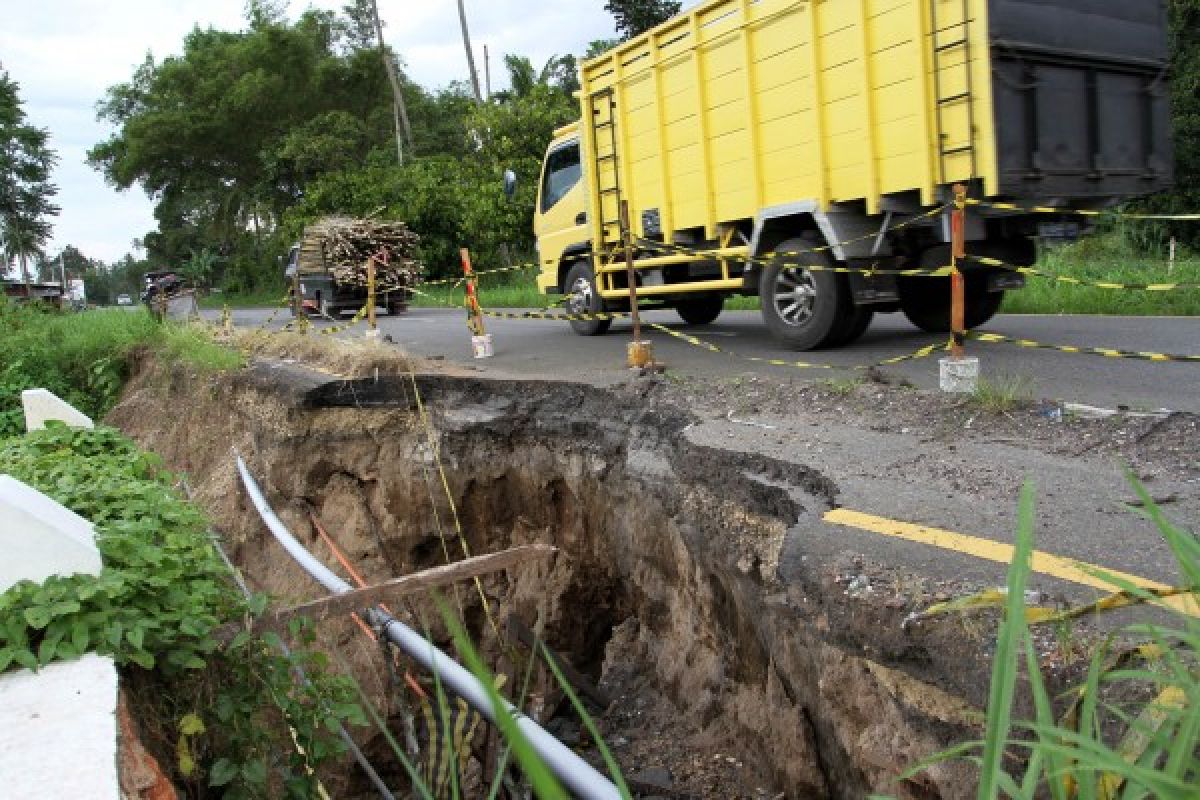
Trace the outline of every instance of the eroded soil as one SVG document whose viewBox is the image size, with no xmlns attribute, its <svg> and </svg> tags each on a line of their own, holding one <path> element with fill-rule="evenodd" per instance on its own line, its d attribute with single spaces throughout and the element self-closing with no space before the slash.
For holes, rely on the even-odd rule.
<svg viewBox="0 0 1200 800">
<path fill-rule="evenodd" d="M 520 677 L 501 634 L 514 614 L 613 698 L 608 708 L 595 708 L 600 726 L 641 796 L 724 798 L 860 798 L 875 791 L 907 798 L 956 798 L 974 795 L 970 767 L 942 764 L 907 782 L 895 782 L 905 767 L 978 732 L 979 710 L 985 701 L 991 625 L 968 631 L 953 621 L 903 628 L 910 606 L 850 593 L 845 576 L 867 569 L 860 563 L 822 574 L 780 574 L 780 554 L 837 502 L 838 487 L 830 477 L 802 464 L 692 443 L 683 432 L 698 419 L 682 409 L 692 390 L 666 380 L 611 391 L 558 383 L 492 381 L 433 374 L 341 381 L 291 365 L 262 363 L 235 375 L 208 378 L 148 365 L 110 419 L 188 477 L 254 585 L 287 602 L 313 599 L 319 591 L 266 534 L 236 481 L 230 447 L 244 455 L 283 521 L 325 562 L 340 570 L 312 523 L 318 519 L 371 582 L 429 567 L 469 552 L 488 552 L 539 541 L 560 548 L 553 560 L 525 565 L 459 588 L 452 598 L 496 669 Z M 322 626 L 325 644 L 340 653 L 382 707 L 398 721 L 403 697 L 390 682 L 379 651 L 348 622 Z M 592 760 L 598 756 L 544 674 L 535 678 L 529 711 Z M 430 603 L 414 601 L 398 612 L 445 644 L 447 637 Z M 403 780 L 380 738 L 361 731 L 369 752 L 396 786 Z M 742 391 L 738 413 L 797 403 L 796 392 L 747 398 Z M 855 397 L 809 388 L 800 398 L 809 414 L 823 401 L 849 405 Z M 349 766 L 339 786 L 351 797 L 365 788 Z M 707 386 L 705 403 L 715 412 L 725 404 Z M 1134 443 L 1152 442 L 1165 428 L 1160 425 Z M 906 425 L 890 415 L 881 425 Z"/>
</svg>

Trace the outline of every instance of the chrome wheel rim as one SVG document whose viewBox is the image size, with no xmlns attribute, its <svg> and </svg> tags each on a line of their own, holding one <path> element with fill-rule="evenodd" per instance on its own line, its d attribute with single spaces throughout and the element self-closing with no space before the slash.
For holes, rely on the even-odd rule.
<svg viewBox="0 0 1200 800">
<path fill-rule="evenodd" d="M 817 295 L 817 289 L 811 272 L 807 269 L 794 267 L 781 268 L 775 280 L 774 307 L 779 318 L 788 325 L 799 326 L 807 324 L 813 317 Z"/>
<path fill-rule="evenodd" d="M 571 298 L 568 306 L 571 313 L 580 314 L 590 313 L 592 309 L 593 293 L 593 288 L 589 280 L 584 277 L 578 277 L 572 285 L 570 291 Z"/>
</svg>

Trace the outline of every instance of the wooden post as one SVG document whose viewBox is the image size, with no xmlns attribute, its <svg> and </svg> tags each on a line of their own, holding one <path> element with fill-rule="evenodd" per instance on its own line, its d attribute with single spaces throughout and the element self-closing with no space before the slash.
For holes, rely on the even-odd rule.
<svg viewBox="0 0 1200 800">
<path fill-rule="evenodd" d="M 965 329 L 965 281 L 959 266 L 960 260 L 965 258 L 965 224 L 966 188 L 961 184 L 957 184 L 953 187 L 955 208 L 951 216 L 951 276 L 952 299 L 951 311 L 952 355 L 955 359 L 964 357 Z"/>
<path fill-rule="evenodd" d="M 633 340 L 628 347 L 627 363 L 630 368 L 644 368 L 650 366 L 654 361 L 650 344 L 642 340 L 639 308 L 638 303 L 636 272 L 633 261 L 631 235 L 629 220 L 628 203 L 622 198 L 619 208 L 621 233 L 627 272 L 630 308 L 633 330 Z"/>
<path fill-rule="evenodd" d="M 376 313 L 376 264 L 375 257 L 371 256 L 368 260 L 367 267 L 367 314 L 368 328 L 367 337 L 378 335 Z"/>
<path fill-rule="evenodd" d="M 486 332 L 482 311 L 477 295 L 476 280 L 473 270 L 468 249 L 463 247 L 460 251 L 461 260 L 465 281 L 466 302 L 468 314 L 468 325 L 474 336 L 485 336 Z"/>
<path fill-rule="evenodd" d="M 308 321 L 306 312 L 304 306 L 302 290 L 299 272 L 299 264 L 292 276 L 292 296 L 296 328 L 299 333 L 303 335 L 307 333 Z"/>
</svg>

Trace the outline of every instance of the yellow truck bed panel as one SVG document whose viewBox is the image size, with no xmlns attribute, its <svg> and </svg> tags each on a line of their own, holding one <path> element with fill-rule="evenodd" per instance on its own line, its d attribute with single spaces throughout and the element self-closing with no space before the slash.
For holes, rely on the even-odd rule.
<svg viewBox="0 0 1200 800">
<path fill-rule="evenodd" d="M 754 217 L 761 208 L 815 199 L 822 208 L 837 202 L 864 200 L 869 214 L 877 212 L 883 196 L 916 190 L 931 203 L 938 185 L 978 178 L 993 192 L 996 178 L 986 0 L 714 0 L 582 66 L 583 137 L 592 195 L 594 241 L 617 241 L 618 197 L 629 201 L 634 234 L 644 234 L 641 211 L 657 208 L 665 236 L 686 228 L 701 228 L 714 237 L 719 223 Z M 968 43 L 962 46 L 964 13 L 968 14 Z"/>
</svg>

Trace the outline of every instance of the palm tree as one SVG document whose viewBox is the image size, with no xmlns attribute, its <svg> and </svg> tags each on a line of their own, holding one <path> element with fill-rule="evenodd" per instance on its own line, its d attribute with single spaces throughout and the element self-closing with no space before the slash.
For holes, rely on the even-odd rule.
<svg viewBox="0 0 1200 800">
<path fill-rule="evenodd" d="M 509 54 L 503 59 L 509 75 L 510 89 L 498 92 L 494 96 L 497 101 L 504 103 L 517 99 L 528 97 L 537 86 L 557 88 L 568 93 L 578 88 L 575 59 L 572 55 L 560 56 L 551 56 L 539 72 L 527 57 Z"/>
</svg>

